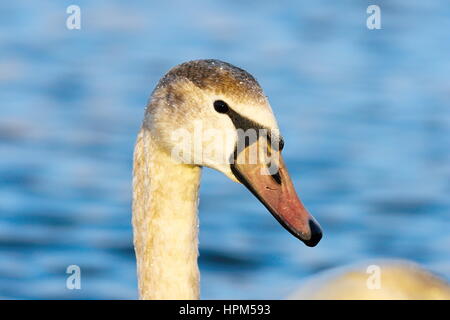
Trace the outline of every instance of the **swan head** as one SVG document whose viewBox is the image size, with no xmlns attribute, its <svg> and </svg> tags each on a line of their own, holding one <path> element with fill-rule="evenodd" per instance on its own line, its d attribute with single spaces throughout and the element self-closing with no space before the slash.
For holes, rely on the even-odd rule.
<svg viewBox="0 0 450 320">
<path fill-rule="evenodd" d="M 229 178 L 246 186 L 266 207 L 279 222 L 291 233 L 309 246 L 314 246 L 320 241 L 322 234 L 320 226 L 304 207 L 297 195 L 281 155 L 284 143 L 277 123 L 268 100 L 255 78 L 244 70 L 219 60 L 196 60 L 181 64 L 171 69 L 159 82 L 152 94 L 146 113 L 144 125 L 150 132 L 160 148 L 170 155 L 173 160 L 189 165 L 210 167 L 223 173 Z"/>
</svg>

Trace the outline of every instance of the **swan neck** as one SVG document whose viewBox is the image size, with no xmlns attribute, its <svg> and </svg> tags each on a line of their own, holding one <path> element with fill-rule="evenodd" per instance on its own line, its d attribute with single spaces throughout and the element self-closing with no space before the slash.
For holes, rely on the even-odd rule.
<svg viewBox="0 0 450 320">
<path fill-rule="evenodd" d="M 135 253 L 136 251 L 139 294 L 141 299 L 199 299 L 199 274 L 197 262 L 198 252 L 198 225 L 197 208 L 201 169 L 199 167 L 176 163 L 171 159 L 170 155 L 159 147 L 148 129 L 142 129 L 137 140 L 134 156 L 133 181 L 133 224 Z"/>
</svg>

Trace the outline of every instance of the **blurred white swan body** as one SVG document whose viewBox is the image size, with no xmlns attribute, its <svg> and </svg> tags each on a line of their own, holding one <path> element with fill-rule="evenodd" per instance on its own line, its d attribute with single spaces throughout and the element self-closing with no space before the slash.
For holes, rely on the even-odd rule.
<svg viewBox="0 0 450 320">
<path fill-rule="evenodd" d="M 378 260 L 368 261 L 331 269 L 320 273 L 305 280 L 301 285 L 288 299 L 303 300 L 345 300 L 431 300 L 450 299 L 450 287 L 445 281 L 414 263 L 409 261 L 401 260 L 388 260 L 380 259 Z M 377 275 L 380 279 L 376 279 Z"/>
<path fill-rule="evenodd" d="M 236 129 L 236 124 L 252 125 L 272 129 L 279 129 L 269 104 L 253 77 L 242 70 L 216 60 L 200 60 L 186 63 L 172 69 L 160 82 L 154 91 L 135 147 L 133 177 L 133 224 L 140 299 L 199 299 L 198 240 L 198 220 L 197 215 L 198 193 L 202 166 L 208 166 L 221 171 L 232 180 L 241 182 L 249 188 L 290 232 L 310 246 L 314 246 L 321 238 L 320 228 L 298 200 L 282 160 L 278 163 L 281 174 L 273 179 L 253 175 L 256 167 L 231 167 L 212 158 L 192 152 L 191 156 L 201 159 L 201 163 L 192 164 L 176 162 L 171 153 L 174 147 L 173 132 L 180 127 L 193 133 L 195 121 L 201 120 L 205 131 L 209 128 L 228 130 Z M 378 263 L 381 267 L 381 290 L 368 290 L 366 283 L 368 275 L 361 266 L 325 273 L 309 281 L 291 298 L 314 299 L 450 299 L 450 291 L 448 285 L 424 270 L 406 263 L 385 262 Z M 236 156 L 236 139 L 223 143 L 222 157 Z M 216 107 L 216 101 L 225 101 L 233 108 L 226 114 Z M 205 141 L 190 141 L 208 149 L 215 142 Z"/>
</svg>

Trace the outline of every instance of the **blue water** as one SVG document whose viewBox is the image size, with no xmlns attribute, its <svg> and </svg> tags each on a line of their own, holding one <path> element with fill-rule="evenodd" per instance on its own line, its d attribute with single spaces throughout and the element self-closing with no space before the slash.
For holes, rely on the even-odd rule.
<svg viewBox="0 0 450 320">
<path fill-rule="evenodd" d="M 0 1 L 0 298 L 127 299 L 137 298 L 135 267 L 130 220 L 132 150 L 147 99 L 158 79 L 172 66 L 190 59 L 217 58 L 244 68 L 256 76 L 270 99 L 286 141 L 285 159 L 302 199 L 321 224 L 326 235 L 316 248 L 308 248 L 285 231 L 249 192 L 213 170 L 205 170 L 201 190 L 200 215 L 200 262 L 203 298 L 280 298 L 291 292 L 304 277 L 332 267 L 375 257 L 400 257 L 415 261 L 450 279 L 450 7 L 447 1 L 376 1 L 382 10 L 382 30 L 366 29 L 366 1 L 326 1 L 278 3 L 274 1 L 35 1 Z M 77 3 L 82 9 L 82 30 L 66 30 L 66 6 Z M 78 264 L 82 271 L 82 290 L 66 290 L 66 266 Z"/>
</svg>

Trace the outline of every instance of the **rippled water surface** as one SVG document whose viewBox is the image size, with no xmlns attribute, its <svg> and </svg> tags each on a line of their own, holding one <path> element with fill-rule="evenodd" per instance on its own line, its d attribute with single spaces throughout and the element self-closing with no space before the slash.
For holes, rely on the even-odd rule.
<svg viewBox="0 0 450 320">
<path fill-rule="evenodd" d="M 120 299 L 137 297 L 135 267 L 130 220 L 132 149 L 148 96 L 159 78 L 171 67 L 183 61 L 200 58 L 219 58 L 244 68 L 256 76 L 269 97 L 286 140 L 285 159 L 304 203 L 321 223 L 326 234 L 317 248 L 307 248 L 287 233 L 243 187 L 208 169 L 203 174 L 200 208 L 200 262 L 203 298 L 280 298 L 291 292 L 304 277 L 335 266 L 376 257 L 399 257 L 413 260 L 450 279 L 450 37 L 450 7 L 446 1 L 377 1 L 382 9 L 382 30 L 369 31 L 365 25 L 366 1 L 293 1 L 279 6 L 276 1 L 145 1 L 78 1 L 1 1 L 0 8 L 0 298 L 53 298 Z M 70 31 L 65 28 L 66 6 L 76 2 L 82 9 L 82 30 Z M 65 269 L 73 263 L 82 268 L 82 290 L 67 290 Z"/>
</svg>

